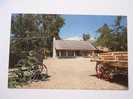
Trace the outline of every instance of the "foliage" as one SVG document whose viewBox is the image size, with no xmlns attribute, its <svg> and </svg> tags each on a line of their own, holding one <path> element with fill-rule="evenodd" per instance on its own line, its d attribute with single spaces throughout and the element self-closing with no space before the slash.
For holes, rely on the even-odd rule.
<svg viewBox="0 0 133 99">
<path fill-rule="evenodd" d="M 16 62 L 14 62 L 10 61 L 10 66 L 11 66 L 17 63 L 19 60 L 20 59 L 26 58 L 29 52 L 30 51 L 32 50 L 36 52 L 42 52 L 42 56 L 40 57 L 44 58 L 43 55 L 44 54 L 48 56 L 52 55 L 52 43 L 53 37 L 60 38 L 59 35 L 59 31 L 61 27 L 62 27 L 64 23 L 64 19 L 61 16 L 57 15 L 53 15 L 31 14 L 14 14 L 12 15 L 11 24 L 11 33 L 10 50 L 10 59 L 14 61 Z M 17 62 L 15 61 L 16 59 L 17 61 Z M 16 58 L 17 56 L 17 60 Z"/>
<path fill-rule="evenodd" d="M 86 41 L 90 39 L 90 34 L 88 33 L 83 33 L 83 40 Z"/>
<path fill-rule="evenodd" d="M 14 67 L 18 69 L 18 71 L 16 71 L 16 73 L 19 79 L 15 80 L 8 79 L 11 85 L 11 86 L 15 84 L 13 82 L 25 82 L 28 81 L 28 75 L 27 75 L 31 70 L 31 66 L 40 62 L 42 63 L 43 59 L 48 56 L 52 55 L 52 43 L 53 37 L 60 39 L 59 34 L 60 29 L 64 24 L 64 19 L 59 15 L 52 15 L 34 14 L 13 14 L 11 20 L 11 30 L 10 49 L 10 55 L 9 68 Z M 26 71 L 26 72 L 22 69 L 27 68 Z M 30 55 L 33 54 L 35 55 Z M 10 81 L 14 81 L 12 82 Z"/>
<path fill-rule="evenodd" d="M 8 81 L 8 88 L 16 88 L 18 84 L 19 85 L 21 84 L 17 82 L 15 76 L 14 78 L 10 78 L 9 76 Z"/>
<path fill-rule="evenodd" d="M 15 88 L 20 87 L 29 83 L 26 82 L 20 82 L 17 80 L 21 80 L 17 78 L 19 77 L 9 77 L 8 80 L 8 88 Z"/>
<path fill-rule="evenodd" d="M 121 22 L 124 17 L 120 16 L 117 16 L 115 21 L 113 27 L 112 27 L 107 24 L 105 24 L 96 31 L 100 33 L 100 36 L 98 37 L 96 42 L 97 46 L 101 46 L 106 47 L 113 51 L 127 51 L 127 27 L 121 24 Z"/>
<path fill-rule="evenodd" d="M 35 79 L 33 80 L 32 78 L 34 73 L 35 76 L 36 74 L 37 70 L 39 74 L 39 78 L 36 78 L 37 82 L 39 80 L 46 80 L 47 78 L 48 77 L 49 77 L 47 73 L 45 73 L 45 74 L 40 71 L 39 65 L 41 64 L 39 60 L 35 57 L 36 53 L 34 51 L 30 51 L 28 56 L 27 57 L 27 58 L 20 59 L 16 65 L 17 68 L 13 68 L 15 69 L 11 72 L 9 72 L 8 86 L 11 88 L 13 87 L 22 86 L 25 84 L 28 84 L 29 80 L 30 82 L 35 80 Z"/>
<path fill-rule="evenodd" d="M 111 31 L 112 31 L 108 25 L 106 24 L 105 23 L 102 27 L 97 30 L 100 34 L 101 33 L 99 38 L 97 40 L 97 45 L 102 45 L 100 46 L 109 47 L 107 48 L 111 47 L 109 46 L 112 41 L 113 38 L 112 37 Z"/>
</svg>

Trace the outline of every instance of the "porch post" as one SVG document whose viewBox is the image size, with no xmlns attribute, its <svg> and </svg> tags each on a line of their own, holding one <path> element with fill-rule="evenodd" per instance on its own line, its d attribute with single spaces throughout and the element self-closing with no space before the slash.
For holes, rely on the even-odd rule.
<svg viewBox="0 0 133 99">
<path fill-rule="evenodd" d="M 92 56 L 96 55 L 95 54 L 93 50 L 92 52 Z"/>
<path fill-rule="evenodd" d="M 68 51 L 66 51 L 66 56 L 68 56 Z"/>
<path fill-rule="evenodd" d="M 74 52 L 74 58 L 75 56 L 75 50 Z"/>
<path fill-rule="evenodd" d="M 59 57 L 61 57 L 61 51 L 59 51 Z"/>
</svg>

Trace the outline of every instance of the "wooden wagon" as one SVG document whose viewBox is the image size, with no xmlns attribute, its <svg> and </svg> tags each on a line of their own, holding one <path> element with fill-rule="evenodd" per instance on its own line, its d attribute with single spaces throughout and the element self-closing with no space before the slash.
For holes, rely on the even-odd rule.
<svg viewBox="0 0 133 99">
<path fill-rule="evenodd" d="M 96 61 L 96 70 L 97 76 L 98 78 L 102 78 L 106 80 L 112 81 L 112 79 L 113 79 L 115 75 L 122 75 L 126 77 L 128 77 L 128 56 L 127 52 L 109 52 L 105 53 L 101 53 L 99 56 L 99 59 L 94 60 Z"/>
</svg>

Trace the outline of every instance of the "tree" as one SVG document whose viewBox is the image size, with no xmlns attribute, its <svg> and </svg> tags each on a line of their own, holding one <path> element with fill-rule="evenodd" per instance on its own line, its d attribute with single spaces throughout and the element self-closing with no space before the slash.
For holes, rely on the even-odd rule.
<svg viewBox="0 0 133 99">
<path fill-rule="evenodd" d="M 123 51 L 127 51 L 127 27 L 121 24 L 121 21 L 124 20 L 125 17 L 123 16 L 124 17 L 120 16 L 117 16 L 114 24 L 113 31 L 114 38 L 113 43 L 114 41 L 114 50 L 118 51 L 116 50 Z"/>
<path fill-rule="evenodd" d="M 50 55 L 52 55 L 52 49 L 53 43 L 52 43 L 53 41 L 53 37 L 57 38 L 55 39 L 60 39 L 59 33 L 60 29 L 64 24 L 64 20 L 63 17 L 56 15 L 42 15 L 42 27 L 44 28 L 41 28 L 45 30 L 43 30 L 45 33 L 46 41 L 47 43 L 45 48 L 46 52 Z"/>
<path fill-rule="evenodd" d="M 110 45 L 112 41 L 112 36 L 111 31 L 112 31 L 110 27 L 106 24 L 105 24 L 96 31 L 100 33 L 99 39 L 98 37 L 96 44 L 97 42 L 97 45 L 101 45 L 101 46 L 110 48 L 111 46 Z"/>
<path fill-rule="evenodd" d="M 44 56 L 50 55 L 51 52 L 52 54 L 52 43 L 53 37 L 60 38 L 59 35 L 60 28 L 64 25 L 64 19 L 59 15 L 52 15 L 34 14 L 13 14 L 11 20 L 11 30 L 10 49 L 10 55 L 9 68 L 13 67 L 18 68 L 19 72 L 16 74 L 19 74 L 17 80 L 9 79 L 9 86 L 12 86 L 12 82 L 16 81 L 16 83 L 20 80 L 19 85 L 21 81 L 24 81 L 24 83 L 27 79 L 27 75 L 24 73 L 23 68 L 27 68 L 27 71 L 30 71 L 33 63 L 34 64 L 39 62 L 43 62 Z M 31 56 L 31 52 L 35 54 Z M 44 50 L 45 48 L 45 52 L 44 54 Z"/>
<path fill-rule="evenodd" d="M 127 51 L 127 27 L 121 24 L 121 21 L 124 20 L 125 17 L 123 16 L 117 16 L 115 22 L 114 20 L 114 24 L 113 27 L 109 26 L 110 25 L 105 24 L 96 31 L 100 33 L 100 35 L 97 40 L 96 43 L 96 44 L 101 46 L 106 47 L 113 51 Z"/>
<path fill-rule="evenodd" d="M 29 51 L 33 50 L 37 52 L 39 50 L 43 48 L 46 50 L 47 54 L 45 52 L 45 55 L 49 55 L 52 54 L 52 43 L 53 37 L 60 38 L 59 35 L 60 28 L 64 25 L 64 18 L 59 15 L 47 15 L 37 14 L 39 15 L 31 14 L 13 14 L 11 20 L 11 34 L 10 51 L 10 55 L 12 58 L 12 55 L 17 57 L 21 59 L 22 58 L 25 56 L 26 57 Z M 12 63 L 12 61 L 9 62 Z M 16 60 L 15 64 L 17 62 Z"/>
<path fill-rule="evenodd" d="M 86 41 L 90 39 L 90 34 L 88 33 L 83 33 L 83 40 Z"/>
</svg>

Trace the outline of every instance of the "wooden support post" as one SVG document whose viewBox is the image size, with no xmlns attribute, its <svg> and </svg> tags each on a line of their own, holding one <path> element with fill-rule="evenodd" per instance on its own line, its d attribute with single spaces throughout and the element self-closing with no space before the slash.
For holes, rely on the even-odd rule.
<svg viewBox="0 0 133 99">
<path fill-rule="evenodd" d="M 74 58 L 76 55 L 75 54 L 75 50 L 74 53 Z"/>
<path fill-rule="evenodd" d="M 59 51 L 59 57 L 61 57 L 61 51 Z"/>
<path fill-rule="evenodd" d="M 93 50 L 92 52 L 92 56 L 96 55 L 95 54 Z"/>
<path fill-rule="evenodd" d="M 68 56 L 68 51 L 66 51 L 66 56 Z"/>
</svg>

